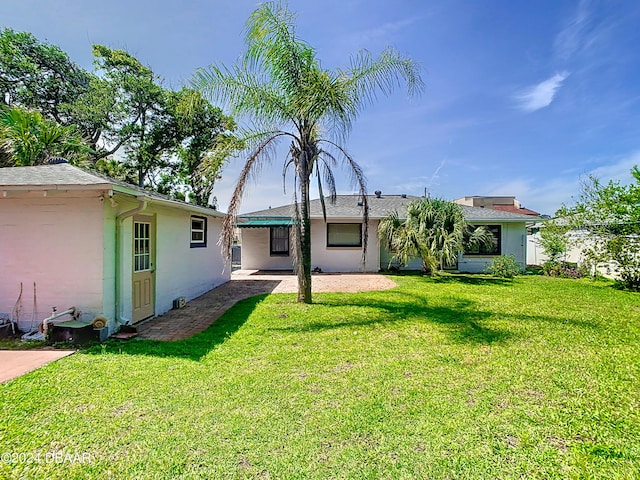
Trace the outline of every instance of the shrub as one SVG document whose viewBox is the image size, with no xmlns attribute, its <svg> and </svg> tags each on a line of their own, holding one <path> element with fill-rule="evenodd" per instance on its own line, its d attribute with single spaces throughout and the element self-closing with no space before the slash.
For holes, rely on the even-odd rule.
<svg viewBox="0 0 640 480">
<path fill-rule="evenodd" d="M 587 275 L 587 269 L 578 265 L 579 264 L 568 262 L 548 261 L 543 264 L 542 268 L 545 275 L 553 277 L 568 278 L 581 278 Z"/>
<path fill-rule="evenodd" d="M 505 278 L 512 278 L 518 275 L 522 272 L 522 269 L 516 260 L 514 255 L 503 255 L 494 258 L 491 265 L 487 269 L 488 272 L 495 276 Z"/>
</svg>

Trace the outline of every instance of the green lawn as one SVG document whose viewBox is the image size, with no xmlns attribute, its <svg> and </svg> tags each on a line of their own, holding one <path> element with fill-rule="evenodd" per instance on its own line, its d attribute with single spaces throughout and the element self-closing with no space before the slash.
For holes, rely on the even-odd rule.
<svg viewBox="0 0 640 480">
<path fill-rule="evenodd" d="M 416 276 L 398 276 L 399 287 L 388 291 L 357 294 L 316 294 L 314 306 L 296 304 L 294 295 L 260 296 L 239 303 L 207 331 L 190 340 L 170 343 L 135 341 L 94 347 L 0 386 L 0 478 L 285 478 L 638 478 L 640 474 L 640 295 L 615 290 L 606 284 L 533 276 L 516 278 L 512 283 L 483 277 L 445 277 L 437 281 Z"/>
</svg>

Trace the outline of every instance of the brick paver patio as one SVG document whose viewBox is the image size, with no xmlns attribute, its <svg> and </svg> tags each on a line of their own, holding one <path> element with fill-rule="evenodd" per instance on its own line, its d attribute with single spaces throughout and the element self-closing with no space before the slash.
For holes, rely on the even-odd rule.
<svg viewBox="0 0 640 480">
<path fill-rule="evenodd" d="M 170 311 L 160 316 L 152 318 L 137 325 L 139 334 L 137 338 L 171 341 L 185 339 L 205 330 L 227 310 L 240 300 L 265 293 L 271 293 L 281 282 L 277 280 L 232 280 L 188 302 L 184 308 Z"/>
</svg>

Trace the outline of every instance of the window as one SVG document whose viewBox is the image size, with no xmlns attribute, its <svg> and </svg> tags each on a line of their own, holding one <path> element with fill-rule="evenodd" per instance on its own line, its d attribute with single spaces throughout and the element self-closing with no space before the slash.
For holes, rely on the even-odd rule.
<svg viewBox="0 0 640 480">
<path fill-rule="evenodd" d="M 285 226 L 278 226 L 276 227 L 270 227 L 270 252 L 271 256 L 289 256 L 289 245 L 290 231 L 289 227 Z"/>
<path fill-rule="evenodd" d="M 483 226 L 487 228 L 493 235 L 494 239 L 493 245 L 479 245 L 467 246 L 465 249 L 465 255 L 501 255 L 501 225 L 476 225 L 473 227 L 477 228 Z"/>
<path fill-rule="evenodd" d="M 359 223 L 347 224 L 349 223 L 327 223 L 327 247 L 362 247 L 362 225 Z"/>
<path fill-rule="evenodd" d="M 151 267 L 151 224 L 147 222 L 141 222 L 135 221 L 134 224 L 134 272 L 150 271 Z"/>
<path fill-rule="evenodd" d="M 190 246 L 191 248 L 206 247 L 207 245 L 207 220 L 205 217 L 193 216 L 191 218 L 191 241 Z"/>
</svg>

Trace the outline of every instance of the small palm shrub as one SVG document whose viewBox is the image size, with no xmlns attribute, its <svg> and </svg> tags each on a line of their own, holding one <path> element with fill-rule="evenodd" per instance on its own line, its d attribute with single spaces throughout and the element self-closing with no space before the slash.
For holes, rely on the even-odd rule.
<svg viewBox="0 0 640 480">
<path fill-rule="evenodd" d="M 488 272 L 495 276 L 503 278 L 512 278 L 520 274 L 522 270 L 514 255 L 502 255 L 494 258 L 490 266 L 486 267 Z"/>
</svg>

